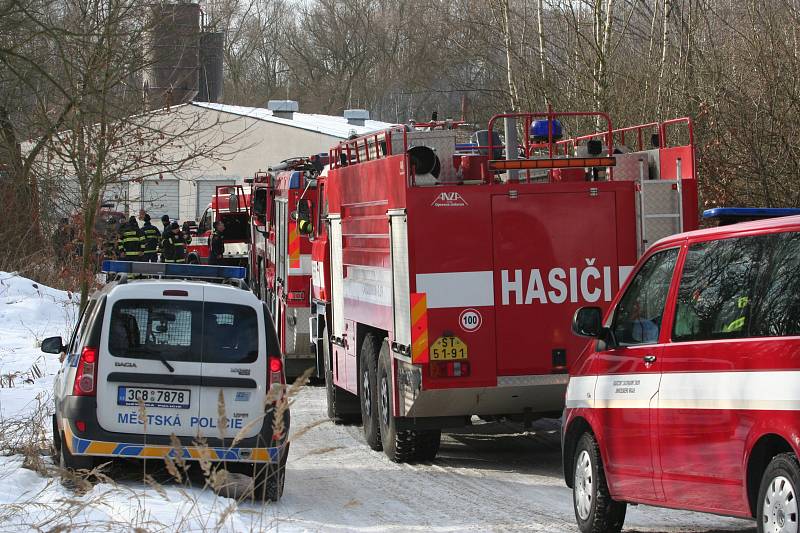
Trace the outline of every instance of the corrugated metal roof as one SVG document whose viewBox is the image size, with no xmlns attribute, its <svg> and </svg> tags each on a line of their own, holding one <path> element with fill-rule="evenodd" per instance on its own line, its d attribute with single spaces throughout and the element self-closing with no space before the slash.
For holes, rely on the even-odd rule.
<svg viewBox="0 0 800 533">
<path fill-rule="evenodd" d="M 394 124 L 372 120 L 366 120 L 364 126 L 350 125 L 343 116 L 336 116 L 317 114 L 310 114 L 295 112 L 292 119 L 276 117 L 270 110 L 263 108 L 250 107 L 201 102 L 193 102 L 192 105 L 232 114 L 316 132 L 344 139 L 352 134 L 361 135 L 390 127 Z"/>
</svg>

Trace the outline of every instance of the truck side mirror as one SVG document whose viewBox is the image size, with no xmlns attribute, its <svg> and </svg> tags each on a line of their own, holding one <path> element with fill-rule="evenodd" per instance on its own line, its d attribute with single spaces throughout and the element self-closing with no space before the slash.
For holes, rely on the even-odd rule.
<svg viewBox="0 0 800 533">
<path fill-rule="evenodd" d="M 602 323 L 602 310 L 598 307 L 591 306 L 579 308 L 575 313 L 572 322 L 572 332 L 578 336 L 596 338 L 600 336 L 603 328 Z"/>
</svg>

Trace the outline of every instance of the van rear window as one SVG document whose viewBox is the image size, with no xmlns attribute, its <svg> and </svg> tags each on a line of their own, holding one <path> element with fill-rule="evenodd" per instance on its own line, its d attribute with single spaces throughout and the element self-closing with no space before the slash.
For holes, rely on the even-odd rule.
<svg viewBox="0 0 800 533">
<path fill-rule="evenodd" d="M 208 302 L 185 302 L 170 300 L 142 300 L 131 299 L 115 302 L 111 315 L 108 348 L 112 355 L 118 357 L 149 359 L 164 358 L 169 361 L 219 363 L 253 363 L 258 357 L 259 336 L 256 311 L 251 307 L 224 303 Z"/>
</svg>

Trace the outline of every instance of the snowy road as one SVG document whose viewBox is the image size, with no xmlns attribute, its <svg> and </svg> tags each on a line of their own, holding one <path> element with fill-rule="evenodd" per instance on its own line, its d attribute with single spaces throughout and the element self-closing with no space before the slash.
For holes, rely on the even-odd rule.
<svg viewBox="0 0 800 533">
<path fill-rule="evenodd" d="M 422 465 L 398 465 L 392 463 L 381 453 L 371 451 L 364 445 L 360 426 L 338 426 L 325 422 L 308 431 L 292 445 L 284 499 L 272 510 L 279 523 L 312 530 L 413 531 L 515 531 L 572 532 L 577 531 L 571 505 L 571 493 L 561 480 L 559 440 L 555 422 L 540 424 L 536 431 L 517 433 L 521 427 L 487 423 L 474 431 L 448 435 L 435 463 Z M 754 531 L 752 522 L 699 514 L 645 507 L 629 508 L 625 531 L 670 532 Z M 325 418 L 325 389 L 306 387 L 299 396 L 292 412 L 294 431 Z"/>
<path fill-rule="evenodd" d="M 22 467 L 23 458 L 10 430 L 15 424 L 23 438 L 34 439 L 41 432 L 37 445 L 45 453 L 49 436 L 50 389 L 59 365 L 57 356 L 42 354 L 36 347 L 36 341 L 53 334 L 66 335 L 74 318 L 74 306 L 67 294 L 33 284 L 28 280 L 0 272 L 0 378 L 0 424 L 0 443 L 9 455 L 0 456 L 0 532 L 40 530 L 119 531 L 133 530 L 166 532 L 183 531 L 513 531 L 576 532 L 570 493 L 561 480 L 558 433 L 555 421 L 538 425 L 537 430 L 519 434 L 520 428 L 493 423 L 445 437 L 439 457 L 430 465 L 399 465 L 392 463 L 381 453 L 368 450 L 358 426 L 335 426 L 325 418 L 325 388 L 304 387 L 292 407 L 292 442 L 284 497 L 278 504 L 262 505 L 220 496 L 197 482 L 182 485 L 157 476 L 163 485 L 144 483 L 141 463 L 111 470 L 110 474 L 120 482 L 100 482 L 81 495 L 62 486 L 47 456 L 41 474 Z M 641 507 L 629 509 L 626 532 L 676 532 L 755 531 L 751 522 L 685 512 Z M 156 462 L 149 473 L 164 465 Z M 15 376 L 9 389 L 8 376 Z"/>
</svg>

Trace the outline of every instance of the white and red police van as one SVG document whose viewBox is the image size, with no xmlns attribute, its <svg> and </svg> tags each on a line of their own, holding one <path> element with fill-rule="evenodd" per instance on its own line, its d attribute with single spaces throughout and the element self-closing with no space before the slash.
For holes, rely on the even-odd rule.
<svg viewBox="0 0 800 533">
<path fill-rule="evenodd" d="M 573 488 L 575 513 L 582 532 L 621 531 L 627 503 L 639 503 L 757 519 L 759 532 L 797 532 L 800 521 L 800 463 L 800 237 L 800 215 L 734 224 L 662 238 L 647 251 L 603 318 L 599 307 L 583 307 L 575 313 L 573 332 L 594 339 L 573 365 L 567 392 L 562 441 L 566 483 Z"/>
</svg>

